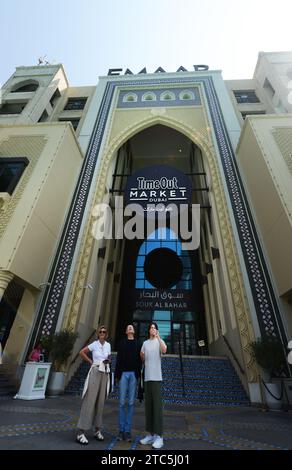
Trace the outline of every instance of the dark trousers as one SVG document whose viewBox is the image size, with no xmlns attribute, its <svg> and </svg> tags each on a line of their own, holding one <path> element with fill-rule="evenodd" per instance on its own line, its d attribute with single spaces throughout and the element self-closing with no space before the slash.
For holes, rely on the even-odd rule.
<svg viewBox="0 0 292 470">
<path fill-rule="evenodd" d="M 156 434 L 162 437 L 163 431 L 163 419 L 161 389 L 161 381 L 144 381 L 145 399 L 145 406 L 146 426 L 146 430 L 151 434 Z"/>
</svg>

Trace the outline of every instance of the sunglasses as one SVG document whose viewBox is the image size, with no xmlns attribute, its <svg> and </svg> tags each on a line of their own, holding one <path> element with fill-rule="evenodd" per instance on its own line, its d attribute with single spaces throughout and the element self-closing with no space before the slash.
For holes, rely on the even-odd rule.
<svg viewBox="0 0 292 470">
<path fill-rule="evenodd" d="M 106 334 L 106 330 L 101 330 L 100 329 L 99 334 L 103 333 Z"/>
</svg>

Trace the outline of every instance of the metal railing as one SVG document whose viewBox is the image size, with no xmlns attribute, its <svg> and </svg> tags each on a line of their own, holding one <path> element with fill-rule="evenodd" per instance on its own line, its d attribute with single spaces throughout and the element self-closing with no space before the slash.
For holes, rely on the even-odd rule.
<svg viewBox="0 0 292 470">
<path fill-rule="evenodd" d="M 222 335 L 223 339 L 227 346 L 231 354 L 239 369 L 243 376 L 244 374 L 245 376 L 245 372 L 244 370 L 240 364 L 239 361 L 236 356 L 232 348 L 227 339 L 224 335 Z"/>
</svg>

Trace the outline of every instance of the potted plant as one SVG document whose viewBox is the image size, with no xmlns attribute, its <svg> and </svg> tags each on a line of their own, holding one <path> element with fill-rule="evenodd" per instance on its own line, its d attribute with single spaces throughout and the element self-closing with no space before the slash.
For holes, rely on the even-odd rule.
<svg viewBox="0 0 292 470">
<path fill-rule="evenodd" d="M 48 395 L 58 395 L 64 392 L 65 385 L 66 367 L 68 360 L 72 353 L 75 342 L 78 336 L 78 333 L 65 329 L 41 340 L 42 345 L 45 350 L 49 353 L 49 357 L 52 362 L 52 370 L 47 389 Z"/>
<path fill-rule="evenodd" d="M 266 403 L 269 407 L 279 409 L 282 404 L 280 399 L 281 395 L 281 390 L 278 382 L 272 382 L 272 379 L 282 377 L 285 370 L 285 366 L 286 362 L 283 347 L 281 343 L 277 338 L 265 336 L 262 337 L 251 343 L 251 352 L 253 357 L 264 372 L 260 385 L 264 389 Z"/>
</svg>

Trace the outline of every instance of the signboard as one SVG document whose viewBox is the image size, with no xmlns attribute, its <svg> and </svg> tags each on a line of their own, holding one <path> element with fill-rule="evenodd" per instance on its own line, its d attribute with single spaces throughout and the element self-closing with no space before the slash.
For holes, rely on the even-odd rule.
<svg viewBox="0 0 292 470">
<path fill-rule="evenodd" d="M 198 72 L 201 71 L 205 71 L 209 70 L 209 66 L 204 64 L 195 64 L 197 65 L 193 65 L 194 71 Z M 109 76 L 114 75 L 120 75 L 122 71 L 123 73 L 123 68 L 111 68 L 107 71 Z M 166 71 L 160 66 L 152 73 L 166 73 Z M 177 72 L 186 72 L 188 71 L 185 67 L 181 66 L 177 69 L 176 73 Z M 124 71 L 124 75 L 133 75 L 133 72 L 128 68 Z M 138 74 L 147 74 L 147 70 L 144 66 Z"/>
<path fill-rule="evenodd" d="M 170 204 L 175 204 L 179 209 L 181 204 L 187 205 L 191 203 L 192 189 L 192 184 L 190 179 L 183 173 L 172 167 L 161 165 L 157 165 L 144 168 L 136 172 L 128 178 L 125 190 L 125 204 L 140 204 L 145 212 L 151 212 L 151 206 L 162 204 L 166 206 Z"/>
<path fill-rule="evenodd" d="M 47 371 L 47 369 L 43 367 L 38 367 L 37 370 L 35 380 L 33 387 L 33 389 L 43 389 L 44 387 Z"/>
<path fill-rule="evenodd" d="M 191 291 L 182 289 L 167 289 L 163 290 L 159 289 L 134 289 L 132 293 L 131 303 L 133 309 L 145 311 L 150 310 L 166 310 L 185 311 L 189 311 L 193 310 Z"/>
</svg>

